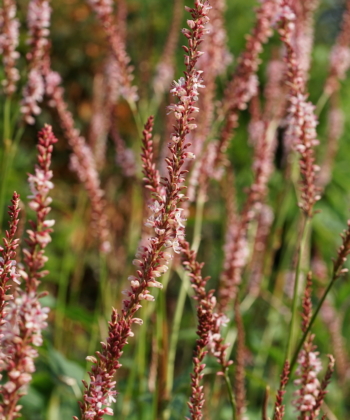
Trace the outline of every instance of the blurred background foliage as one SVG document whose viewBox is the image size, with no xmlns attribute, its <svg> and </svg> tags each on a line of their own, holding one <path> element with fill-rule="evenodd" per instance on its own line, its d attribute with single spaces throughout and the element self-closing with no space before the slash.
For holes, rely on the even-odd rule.
<svg viewBox="0 0 350 420">
<path fill-rule="evenodd" d="M 140 236 L 143 198 L 141 177 L 125 178 L 116 163 L 114 144 L 109 140 L 105 164 L 100 173 L 108 204 L 107 210 L 113 233 L 112 252 L 102 261 L 90 229 L 88 200 L 84 188 L 69 169 L 69 156 L 71 152 L 51 111 L 45 108 L 33 127 L 26 127 L 6 187 L 7 202 L 13 190 L 19 192 L 24 202 L 29 192 L 25 173 L 32 171 L 36 154 L 36 132 L 46 123 L 52 124 L 59 141 L 54 152 L 53 163 L 55 189 L 53 193 L 53 217 L 56 221 L 52 242 L 47 249 L 49 275 L 41 287 L 50 291 L 44 302 L 51 308 L 49 326 L 29 394 L 22 399 L 24 420 L 33 420 L 70 418 L 78 413 L 77 399 L 81 398 L 81 381 L 88 367 L 84 357 L 93 353 L 107 334 L 107 323 L 112 306 L 120 308 L 122 290 L 126 288 L 126 278 L 132 271 L 131 262 Z M 192 352 L 196 337 L 196 320 L 194 303 L 188 297 L 191 293 L 179 268 L 171 272 L 166 294 L 158 293 L 155 303 L 148 303 L 141 311 L 146 324 L 138 328 L 125 350 L 117 380 L 118 398 L 115 418 L 146 420 L 160 418 L 161 412 L 171 420 L 185 418 L 189 391 Z M 290 273 L 295 252 L 298 220 L 300 216 L 296 203 L 295 191 L 285 177 L 283 165 L 276 168 L 270 183 L 269 206 L 283 214 L 281 225 L 274 224 L 272 229 L 280 230 L 280 243 L 273 246 L 271 277 L 264 279 L 264 291 L 243 315 L 246 332 L 247 360 L 248 418 L 254 420 L 262 418 L 260 412 L 266 384 L 270 384 L 272 400 L 277 386 L 284 355 L 285 333 L 289 317 L 288 301 L 271 301 L 271 294 L 280 289 Z M 52 67 L 61 74 L 68 102 L 76 124 L 87 138 L 93 109 L 92 104 L 94 77 L 102 68 L 108 49 L 103 31 L 87 4 L 80 0 L 52 1 Z M 140 93 L 139 110 L 143 123 L 148 115 L 155 67 L 160 58 L 172 19 L 173 0 L 127 0 L 127 48 L 134 67 L 135 81 Z M 318 255 L 331 271 L 331 261 L 340 243 L 339 233 L 345 228 L 350 208 L 350 118 L 346 119 L 331 179 L 317 208 L 320 212 L 312 222 L 311 252 Z M 212 277 L 209 287 L 216 287 L 222 267 L 225 232 L 225 205 L 222 197 L 224 186 L 212 181 L 204 211 L 202 238 L 198 260 L 205 261 L 204 273 Z M 344 5 L 342 0 L 323 0 L 316 14 L 316 29 L 309 86 L 310 98 L 316 105 L 322 94 L 329 63 L 329 52 L 338 32 Z M 240 115 L 240 125 L 229 149 L 229 156 L 235 172 L 235 188 L 239 207 L 252 180 L 252 149 L 248 142 L 247 125 L 249 121 L 249 110 Z M 229 50 L 236 59 L 244 47 L 245 37 L 253 25 L 255 1 L 250 0 L 227 0 L 226 20 Z M 156 385 L 151 371 L 156 343 L 160 344 L 159 357 L 162 363 L 166 363 L 181 287 L 185 293 L 176 353 L 173 393 L 167 396 L 161 385 Z M 208 358 L 206 372 L 207 418 L 229 419 L 231 414 L 221 379 L 215 376 L 216 362 Z M 115 121 L 123 138 L 137 156 L 140 152 L 140 136 L 128 104 L 121 99 L 115 107 Z M 336 284 L 331 297 L 341 322 L 346 347 L 350 348 L 350 283 L 347 276 Z M 350 418 L 349 381 L 341 388 L 335 379 L 331 386 L 330 420 Z M 319 318 L 314 329 L 323 362 L 332 350 L 329 333 Z M 318 133 L 321 144 L 318 151 L 320 160 L 324 159 L 327 136 L 327 119 L 328 103 L 321 112 Z M 266 80 L 266 65 L 274 49 L 281 47 L 276 34 L 264 50 L 259 75 L 262 88 Z M 169 101 L 167 94 L 157 111 L 155 130 L 163 143 L 165 108 Z M 342 82 L 340 94 L 341 104 L 346 116 L 350 115 L 350 79 Z M 20 52 L 25 57 L 25 20 L 27 0 L 18 3 L 22 24 Z M 218 99 L 236 65 L 235 59 L 218 82 Z M 175 79 L 181 77 L 183 56 L 179 43 Z M 191 208 L 188 220 L 188 239 L 192 236 L 195 208 Z M 21 227 L 30 216 L 29 209 L 22 207 Z M 158 326 L 155 314 L 163 311 L 162 324 Z M 230 325 L 227 332 L 234 340 L 235 326 Z M 286 418 L 295 418 L 289 403 Z M 164 376 L 166 367 L 159 364 L 158 374 Z"/>
</svg>

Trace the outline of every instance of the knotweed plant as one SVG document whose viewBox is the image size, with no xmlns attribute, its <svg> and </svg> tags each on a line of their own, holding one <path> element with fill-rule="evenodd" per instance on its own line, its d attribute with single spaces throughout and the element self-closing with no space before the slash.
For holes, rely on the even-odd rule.
<svg viewBox="0 0 350 420">
<path fill-rule="evenodd" d="M 0 105 L 0 227 L 3 240 L 0 249 L 0 420 L 72 418 L 76 420 L 101 420 L 108 417 L 135 420 L 221 419 L 226 420 L 346 420 L 350 415 L 347 400 L 350 388 L 348 256 L 350 252 L 350 221 L 339 242 L 338 233 L 349 216 L 350 149 L 346 142 L 350 55 L 350 1 L 330 2 L 314 0 L 262 0 L 256 1 L 192 0 L 186 6 L 183 1 L 72 0 L 65 2 L 3 0 L 0 9 L 1 100 Z M 29 169 L 36 155 L 37 161 L 34 172 Z"/>
</svg>

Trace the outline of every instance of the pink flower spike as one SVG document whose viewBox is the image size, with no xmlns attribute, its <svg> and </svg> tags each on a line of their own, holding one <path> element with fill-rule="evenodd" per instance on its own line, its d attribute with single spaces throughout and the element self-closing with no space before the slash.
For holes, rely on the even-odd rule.
<svg viewBox="0 0 350 420">
<path fill-rule="evenodd" d="M 17 9 L 15 0 L 3 0 L 3 5 L 0 9 L 0 20 L 1 24 L 0 43 L 0 53 L 3 57 L 3 62 L 5 77 L 2 83 L 6 95 L 10 96 L 16 91 L 16 83 L 20 78 L 18 69 L 15 67 L 16 61 L 19 57 L 19 53 L 16 51 L 19 41 L 19 21 L 16 16 Z"/>
<path fill-rule="evenodd" d="M 0 342 L 3 353 L 1 358 L 0 371 L 6 371 L 11 381 L 8 381 L 0 391 L 2 395 L 0 406 L 0 411 L 4 418 L 11 419 L 19 413 L 21 406 L 17 405 L 21 396 L 26 394 L 28 385 L 35 370 L 34 359 L 39 355 L 35 347 L 42 345 L 43 341 L 41 332 L 47 325 L 47 320 L 49 309 L 41 306 L 37 289 L 41 278 L 48 273 L 42 269 L 48 258 L 44 254 L 45 247 L 51 240 L 50 234 L 53 221 L 49 219 L 48 226 L 45 226 L 45 219 L 50 210 L 48 206 L 50 202 L 48 195 L 53 186 L 51 181 L 52 175 L 50 168 L 53 146 L 57 141 L 52 132 L 51 126 L 46 125 L 38 136 L 38 163 L 35 168 L 35 175 L 29 175 L 29 181 L 31 192 L 31 203 L 37 203 L 30 206 L 36 212 L 36 220 L 31 222 L 31 229 L 27 230 L 29 238 L 27 239 L 28 249 L 24 250 L 24 260 L 25 269 L 21 270 L 26 289 L 25 291 L 18 288 L 15 299 L 9 303 L 4 323 L 0 324 Z M 17 281 L 14 260 L 11 264 L 11 276 Z"/>
</svg>

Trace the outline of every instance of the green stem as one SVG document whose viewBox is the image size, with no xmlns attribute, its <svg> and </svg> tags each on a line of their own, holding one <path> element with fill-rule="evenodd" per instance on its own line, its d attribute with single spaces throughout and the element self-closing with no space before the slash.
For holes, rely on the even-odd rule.
<svg viewBox="0 0 350 420">
<path fill-rule="evenodd" d="M 306 330 L 303 335 L 294 353 L 290 368 L 291 373 L 295 365 L 300 351 L 304 343 L 306 338 L 310 331 L 323 304 L 336 279 L 337 278 L 335 274 L 336 273 L 334 273 L 331 280 L 328 285 L 324 293 L 321 298 L 315 311 Z"/>
<path fill-rule="evenodd" d="M 301 263 L 305 248 L 307 237 L 307 233 L 310 220 L 309 216 L 305 216 L 301 229 L 301 236 L 299 248 L 297 264 L 295 276 L 294 289 L 292 307 L 292 313 L 289 331 L 288 337 L 288 341 L 286 353 L 286 360 L 290 361 L 291 359 L 293 347 L 295 341 L 296 329 L 299 295 L 299 282 L 301 267 Z"/>
<path fill-rule="evenodd" d="M 325 91 L 324 90 L 318 101 L 316 105 L 316 109 L 315 112 L 318 117 L 321 113 L 324 107 L 328 100 L 330 95 Z"/>
<path fill-rule="evenodd" d="M 184 271 L 180 274 L 181 282 L 181 286 L 178 298 L 173 321 L 173 326 L 170 341 L 168 359 L 167 367 L 166 390 L 166 395 L 171 395 L 173 385 L 174 377 L 174 367 L 176 351 L 181 321 L 182 319 L 184 306 L 188 289 L 189 289 L 189 282 L 187 273 Z"/>
<path fill-rule="evenodd" d="M 236 404 L 234 396 L 233 389 L 228 373 L 229 368 L 225 368 L 224 377 L 227 389 L 232 410 L 232 420 L 235 420 L 236 418 Z"/>
</svg>

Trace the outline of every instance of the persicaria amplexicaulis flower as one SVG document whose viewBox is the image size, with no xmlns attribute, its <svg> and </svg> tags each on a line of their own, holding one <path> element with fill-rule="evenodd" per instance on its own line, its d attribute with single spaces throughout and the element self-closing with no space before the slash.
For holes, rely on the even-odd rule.
<svg viewBox="0 0 350 420">
<path fill-rule="evenodd" d="M 299 66 L 293 42 L 293 36 L 295 29 L 295 15 L 289 6 L 288 0 L 282 3 L 279 32 L 286 49 L 285 60 L 287 68 L 286 76 L 289 88 L 289 94 L 288 98 L 289 102 L 288 113 L 287 146 L 293 146 L 300 156 L 301 188 L 301 201 L 299 205 L 308 217 L 312 217 L 314 204 L 320 199 L 319 189 L 316 183 L 316 175 L 319 169 L 315 162 L 315 158 L 314 147 L 319 144 L 316 131 L 317 121 L 314 111 L 314 105 L 307 101 L 307 97 L 303 75 Z"/>
<path fill-rule="evenodd" d="M 263 0 L 256 12 L 257 18 L 251 34 L 248 34 L 245 49 L 238 59 L 238 65 L 231 81 L 228 85 L 225 92 L 225 97 L 223 101 L 223 115 L 225 118 L 225 122 L 220 134 L 220 138 L 217 144 L 217 154 L 215 166 L 217 168 L 226 163 L 225 153 L 232 135 L 232 130 L 238 126 L 238 112 L 247 108 L 247 105 L 251 98 L 256 95 L 258 87 L 258 79 L 256 75 L 260 62 L 259 57 L 263 49 L 263 45 L 272 36 L 273 32 L 272 28 L 280 12 L 281 0 Z M 222 171 L 218 170 L 217 177 L 221 176 Z"/>
<path fill-rule="evenodd" d="M 121 95 L 129 102 L 134 103 L 138 98 L 136 86 L 132 86 L 133 74 L 132 75 L 133 67 L 129 65 L 130 59 L 125 50 L 125 43 L 114 20 L 113 11 L 113 2 L 110 0 L 87 0 L 93 10 L 94 10 L 102 24 L 104 30 L 105 30 L 112 53 L 118 68 L 119 87 Z"/>
<path fill-rule="evenodd" d="M 46 275 L 47 271 L 42 270 L 47 259 L 44 253 L 44 249 L 51 240 L 50 234 L 55 221 L 46 219 L 50 209 L 51 198 L 47 195 L 53 187 L 52 178 L 52 172 L 50 168 L 53 146 L 57 141 L 50 126 L 46 125 L 38 136 L 38 163 L 35 168 L 35 175 L 30 174 L 28 180 L 31 193 L 29 207 L 36 213 L 36 220 L 30 221 L 31 229 L 27 230 L 28 236 L 27 242 L 28 248 L 23 250 L 24 256 L 24 268 L 18 271 L 25 286 L 25 290 L 17 289 L 15 299 L 11 300 L 7 308 L 4 321 L 0 327 L 0 338 L 2 353 L 0 371 L 7 371 L 7 382 L 1 387 L 0 420 L 11 420 L 17 417 L 21 407 L 17 404 L 21 396 L 26 394 L 28 385 L 35 370 L 34 359 L 39 355 L 35 347 L 42 345 L 42 329 L 46 327 L 48 309 L 41 306 L 39 299 L 44 294 L 39 294 L 37 289 L 41 278 Z"/>
<path fill-rule="evenodd" d="M 185 172 L 182 168 L 185 161 L 191 143 L 186 143 L 186 135 L 195 127 L 194 120 L 192 116 L 194 103 L 198 100 L 198 88 L 202 87 L 201 78 L 201 73 L 196 70 L 195 66 L 200 53 L 198 48 L 205 33 L 204 25 L 209 21 L 207 14 L 210 8 L 208 4 L 195 0 L 195 8 L 185 8 L 192 14 L 192 19 L 189 24 L 190 29 L 185 31 L 185 35 L 189 40 L 188 47 L 184 47 L 186 69 L 184 79 L 173 83 L 172 92 L 178 99 L 178 111 L 181 115 L 177 118 L 169 147 L 170 155 L 166 160 L 168 172 L 168 177 L 160 178 L 151 160 L 153 155 L 151 136 L 152 126 L 152 119 L 148 120 L 143 135 L 143 150 L 142 157 L 145 180 L 152 192 L 152 203 L 153 213 L 147 222 L 154 230 L 154 235 L 149 240 L 149 245 L 140 247 L 133 263 L 136 268 L 135 275 L 129 276 L 130 288 L 123 293 L 128 297 L 123 301 L 123 307 L 119 315 L 114 309 L 112 316 L 107 344 L 103 344 L 103 351 L 96 353 L 96 357 L 92 359 L 93 365 L 90 375 L 90 385 L 86 384 L 83 400 L 81 404 L 81 419 L 101 420 L 104 414 L 113 415 L 113 411 L 110 407 L 115 394 L 115 383 L 112 378 L 115 372 L 120 366 L 119 359 L 129 336 L 134 336 L 131 328 L 133 323 L 140 324 L 140 320 L 134 317 L 135 313 L 141 306 L 143 300 L 150 301 L 155 300 L 147 288 L 152 287 L 160 288 L 161 284 L 155 279 L 166 272 L 171 255 L 165 250 L 171 248 L 176 252 L 181 250 L 179 241 L 183 239 L 184 220 L 182 216 L 182 209 L 177 206 L 187 198 L 182 194 Z"/>
<path fill-rule="evenodd" d="M 204 263 L 198 263 L 196 259 L 196 253 L 190 250 L 188 242 L 182 240 L 181 245 L 184 256 L 184 260 L 183 264 L 190 277 L 191 285 L 194 291 L 194 298 L 197 302 L 197 316 L 198 320 L 197 333 L 198 337 L 193 358 L 193 373 L 191 373 L 191 396 L 188 404 L 191 415 L 191 420 L 199 420 L 203 418 L 202 409 L 204 402 L 203 386 L 201 384 L 203 377 L 203 371 L 206 365 L 202 363 L 205 356 L 209 351 L 215 356 L 220 364 L 222 369 L 220 373 L 225 374 L 227 369 L 232 363 L 232 361 L 226 361 L 226 350 L 229 345 L 223 343 L 223 339 L 220 332 L 222 326 L 229 320 L 222 314 L 215 312 L 216 302 L 213 289 L 206 293 L 205 287 L 209 277 L 203 278 L 201 273 Z"/>
<path fill-rule="evenodd" d="M 51 8 L 48 0 L 30 0 L 28 7 L 27 20 L 29 35 L 28 43 L 31 49 L 27 55 L 29 63 L 29 69 L 28 80 L 23 92 L 23 99 L 21 103 L 21 111 L 27 124 L 34 124 L 34 115 L 39 115 L 41 111 L 39 104 L 43 99 L 45 88 L 43 69 L 43 60 L 47 46 L 50 44 L 48 40 L 51 12 Z"/>
<path fill-rule="evenodd" d="M 19 41 L 19 22 L 16 16 L 17 11 L 16 2 L 13 0 L 4 0 L 3 3 L 2 8 L 0 8 L 0 53 L 3 57 L 4 72 L 5 76 L 2 83 L 6 95 L 10 96 L 16 91 L 16 83 L 19 79 L 19 72 L 16 67 L 16 61 L 19 57 L 19 53 L 16 51 Z"/>
<path fill-rule="evenodd" d="M 19 244 L 19 239 L 14 238 L 16 233 L 19 220 L 19 205 L 20 199 L 18 194 L 14 192 L 11 202 L 13 203 L 9 208 L 9 214 L 10 218 L 9 225 L 9 230 L 5 232 L 5 238 L 3 238 L 3 244 L 0 248 L 1 257 L 0 258 L 0 328 L 4 321 L 3 321 L 5 314 L 5 306 L 9 300 L 13 299 L 13 295 L 11 293 L 7 293 L 12 287 L 7 283 L 11 280 L 18 284 L 19 284 L 19 275 L 16 268 L 16 250 Z"/>
</svg>

